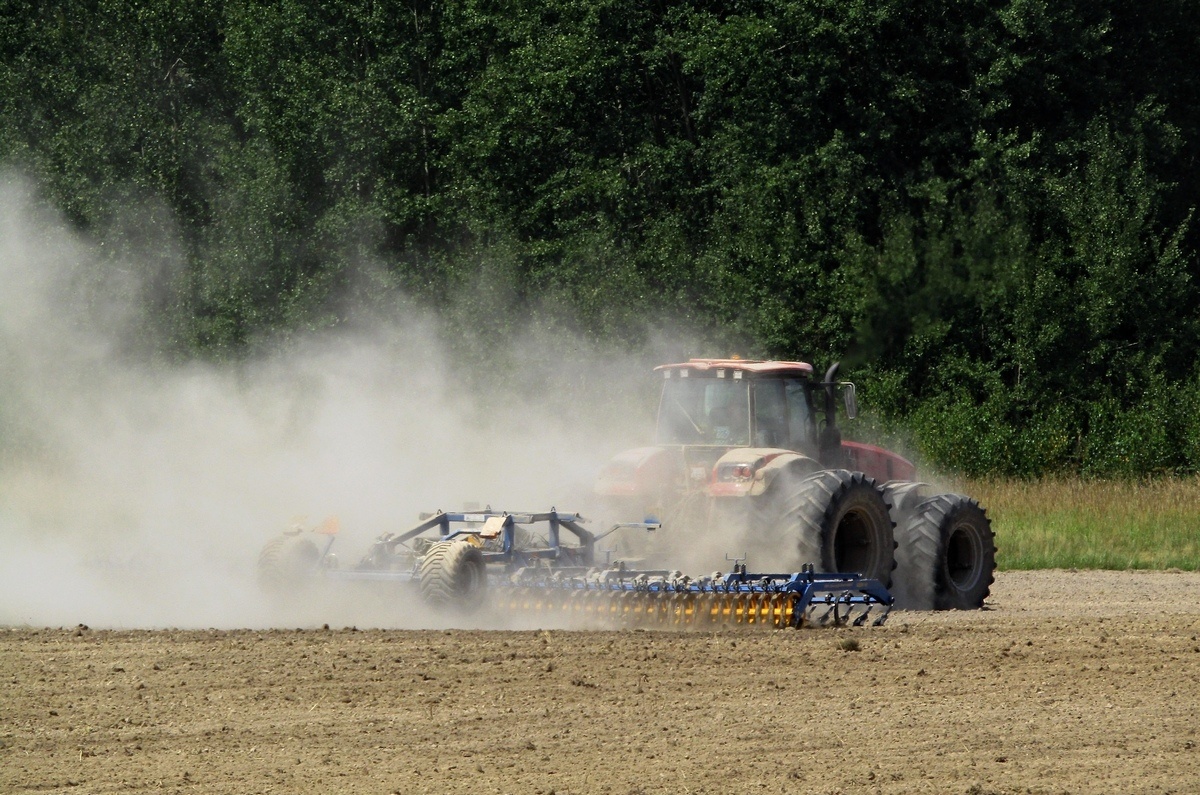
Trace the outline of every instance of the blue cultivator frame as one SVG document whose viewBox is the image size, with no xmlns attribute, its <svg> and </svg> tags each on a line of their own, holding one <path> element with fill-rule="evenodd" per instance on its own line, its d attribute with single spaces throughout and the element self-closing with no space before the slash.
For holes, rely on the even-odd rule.
<svg viewBox="0 0 1200 795">
<path fill-rule="evenodd" d="M 356 567 L 349 569 L 336 569 L 336 560 L 330 553 L 334 538 L 330 538 L 321 556 L 320 567 L 338 579 L 409 579 L 416 573 L 415 562 L 432 543 L 471 537 L 480 540 L 481 552 L 485 563 L 501 565 L 507 570 L 537 565 L 589 567 L 594 563 L 596 536 L 580 525 L 581 515 L 554 510 L 538 513 L 510 513 L 493 511 L 489 508 L 481 511 L 443 512 L 422 515 L 419 524 L 401 533 L 380 536 Z M 530 526 L 544 525 L 548 532 L 545 546 L 518 544 L 518 530 Z M 563 530 L 576 539 L 577 545 L 571 546 L 561 544 Z M 423 537 L 435 529 L 439 532 L 437 538 Z"/>
</svg>

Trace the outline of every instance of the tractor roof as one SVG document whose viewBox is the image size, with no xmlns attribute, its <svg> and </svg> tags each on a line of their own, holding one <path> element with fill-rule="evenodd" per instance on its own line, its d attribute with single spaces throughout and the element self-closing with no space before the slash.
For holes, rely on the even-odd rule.
<svg viewBox="0 0 1200 795">
<path fill-rule="evenodd" d="M 752 377 L 759 376 L 779 376 L 783 375 L 800 376 L 812 376 L 813 368 L 810 364 L 801 362 L 753 360 L 736 358 L 724 359 L 702 359 L 694 358 L 682 363 L 661 365 L 655 368 L 656 371 L 687 371 L 707 373 L 722 370 L 740 371 Z"/>
</svg>

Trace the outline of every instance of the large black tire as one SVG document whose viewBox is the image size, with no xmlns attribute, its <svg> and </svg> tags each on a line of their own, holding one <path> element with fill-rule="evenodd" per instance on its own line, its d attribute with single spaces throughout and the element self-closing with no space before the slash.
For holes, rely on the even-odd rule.
<svg viewBox="0 0 1200 795">
<path fill-rule="evenodd" d="M 928 499 L 931 488 L 929 484 L 918 481 L 900 481 L 894 480 L 885 482 L 881 487 L 889 508 L 895 528 L 902 528 L 912 514 L 917 505 Z"/>
<path fill-rule="evenodd" d="M 918 505 L 904 526 L 897 530 L 897 606 L 910 609 L 977 609 L 982 607 L 994 580 L 995 560 L 994 535 L 985 511 L 977 501 L 961 494 L 943 494 L 929 498 Z"/>
<path fill-rule="evenodd" d="M 465 540 L 440 541 L 432 546 L 421 561 L 419 572 L 420 592 L 426 604 L 437 609 L 450 609 L 461 612 L 472 612 L 483 604 L 487 583 L 486 566 L 481 550 Z"/>
<path fill-rule="evenodd" d="M 268 541 L 261 551 L 258 559 L 257 568 L 258 581 L 264 587 L 277 591 L 301 588 L 309 584 L 315 576 L 321 558 L 321 554 L 316 544 L 307 536 L 293 533 L 278 536 Z"/>
<path fill-rule="evenodd" d="M 775 494 L 767 494 L 755 499 L 766 500 L 756 512 L 756 532 L 764 532 L 784 545 L 780 562 L 798 564 L 811 563 L 817 571 L 856 573 L 889 585 L 895 565 L 893 524 L 882 492 L 873 479 L 860 472 L 844 470 L 823 470 L 809 475 Z"/>
</svg>

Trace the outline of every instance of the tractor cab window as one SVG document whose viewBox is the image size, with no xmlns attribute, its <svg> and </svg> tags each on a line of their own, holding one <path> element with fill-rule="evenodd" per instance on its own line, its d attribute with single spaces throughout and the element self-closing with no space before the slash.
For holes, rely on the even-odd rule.
<svg viewBox="0 0 1200 795">
<path fill-rule="evenodd" d="M 798 379 L 764 379 L 755 383 L 755 445 L 804 451 L 811 447 L 813 437 L 810 406 L 805 381 Z"/>
<path fill-rule="evenodd" d="M 789 418 L 789 434 L 788 443 L 784 446 L 789 449 L 802 452 L 815 449 L 815 425 L 812 415 L 810 397 L 807 382 L 799 379 L 785 379 L 783 383 Z"/>
<path fill-rule="evenodd" d="M 783 380 L 763 380 L 755 384 L 755 446 L 775 448 L 787 447 L 789 438 L 788 425 L 788 411 Z"/>
<path fill-rule="evenodd" d="M 672 378 L 665 382 L 659 412 L 658 443 L 665 444 L 748 445 L 750 440 L 749 421 L 749 394 L 747 381 L 729 378 L 692 377 L 688 378 Z"/>
</svg>

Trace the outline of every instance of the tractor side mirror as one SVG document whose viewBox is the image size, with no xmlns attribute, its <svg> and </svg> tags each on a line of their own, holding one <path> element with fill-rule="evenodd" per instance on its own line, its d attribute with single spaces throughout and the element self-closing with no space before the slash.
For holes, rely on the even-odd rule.
<svg viewBox="0 0 1200 795">
<path fill-rule="evenodd" d="M 842 384 L 843 388 L 843 398 L 845 407 L 846 417 L 851 420 L 856 418 L 857 414 L 857 403 L 855 387 L 853 383 L 846 382 Z"/>
</svg>

